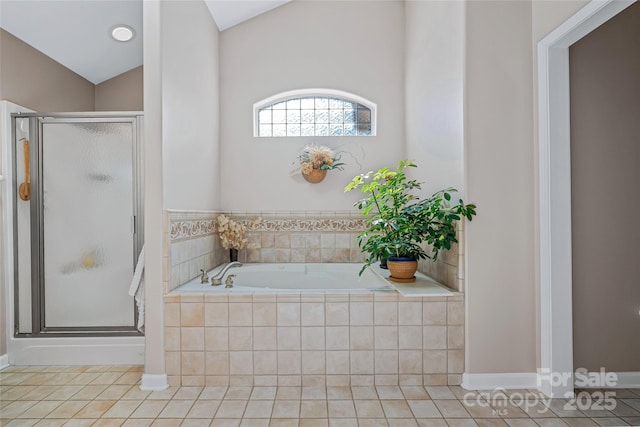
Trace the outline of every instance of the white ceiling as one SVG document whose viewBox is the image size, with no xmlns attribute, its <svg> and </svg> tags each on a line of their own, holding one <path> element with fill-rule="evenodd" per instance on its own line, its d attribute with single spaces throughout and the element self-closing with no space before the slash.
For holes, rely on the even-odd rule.
<svg viewBox="0 0 640 427">
<path fill-rule="evenodd" d="M 95 84 L 99 83 L 138 66 L 142 65 L 142 0 L 112 1 L 94 0 L 71 1 L 67 0 L 0 0 L 0 24 L 4 29 L 38 50 Z M 110 35 L 112 27 L 119 24 L 126 24 L 135 30 L 136 36 L 133 40 L 124 43 L 115 41 Z"/>
<path fill-rule="evenodd" d="M 0 0 L 0 27 L 95 84 L 102 82 L 141 65 L 143 61 L 142 34 L 142 0 Z M 291 0 L 205 0 L 209 10 L 221 31 L 286 3 Z M 135 30 L 136 36 L 133 40 L 124 43 L 113 40 L 110 36 L 111 29 L 118 24 L 126 24 Z"/>
<path fill-rule="evenodd" d="M 290 0 L 205 0 L 208 7 L 220 31 L 223 31 L 231 27 L 268 11 L 289 2 Z"/>
</svg>

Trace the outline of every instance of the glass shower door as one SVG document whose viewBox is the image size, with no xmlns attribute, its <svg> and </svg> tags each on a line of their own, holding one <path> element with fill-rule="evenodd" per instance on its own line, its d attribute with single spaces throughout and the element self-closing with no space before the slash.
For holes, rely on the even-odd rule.
<svg viewBox="0 0 640 427">
<path fill-rule="evenodd" d="M 41 326 L 43 331 L 133 329 L 135 324 L 134 298 L 127 294 L 133 273 L 135 200 L 134 199 L 135 125 L 132 120 L 98 119 L 40 118 L 40 224 L 41 252 L 40 256 Z"/>
</svg>

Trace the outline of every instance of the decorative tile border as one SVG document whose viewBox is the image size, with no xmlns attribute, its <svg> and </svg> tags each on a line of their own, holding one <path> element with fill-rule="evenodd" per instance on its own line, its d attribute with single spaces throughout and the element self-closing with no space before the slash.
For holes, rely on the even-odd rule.
<svg viewBox="0 0 640 427">
<path fill-rule="evenodd" d="M 247 224 L 259 216 L 263 220 L 251 231 L 258 232 L 360 232 L 366 228 L 366 218 L 349 214 L 335 214 L 336 216 L 325 217 L 311 213 L 293 213 L 287 216 L 261 213 L 210 212 L 194 213 L 175 211 L 169 211 L 169 237 L 172 242 L 195 238 L 216 233 L 216 216 L 224 214 L 239 222 Z"/>
<path fill-rule="evenodd" d="M 170 223 L 170 237 L 171 241 L 175 241 L 203 236 L 213 234 L 216 230 L 215 219 L 196 219 L 192 220 L 181 220 Z"/>
<path fill-rule="evenodd" d="M 347 217 L 337 217 L 335 218 L 262 218 L 262 221 L 251 231 L 268 232 L 361 232 L 366 226 L 366 219 Z M 251 220 L 247 219 L 242 222 L 248 222 Z M 233 217 L 237 220 L 239 218 Z"/>
</svg>

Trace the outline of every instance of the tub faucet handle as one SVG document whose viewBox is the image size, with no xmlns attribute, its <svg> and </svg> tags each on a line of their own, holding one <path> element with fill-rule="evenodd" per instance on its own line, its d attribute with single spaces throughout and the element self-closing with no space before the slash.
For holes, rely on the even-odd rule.
<svg viewBox="0 0 640 427">
<path fill-rule="evenodd" d="M 201 269 L 200 270 L 201 274 L 202 272 L 200 279 L 202 284 L 203 283 L 208 283 L 209 279 L 207 274 L 205 270 Z"/>
<path fill-rule="evenodd" d="M 225 282 L 225 288 L 233 288 L 233 278 L 237 276 L 234 274 L 232 274 L 228 276 Z"/>
</svg>

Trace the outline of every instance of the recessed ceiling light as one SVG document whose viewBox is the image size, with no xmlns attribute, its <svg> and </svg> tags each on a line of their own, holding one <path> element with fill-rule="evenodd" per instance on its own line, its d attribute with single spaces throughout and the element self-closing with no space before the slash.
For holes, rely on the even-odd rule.
<svg viewBox="0 0 640 427">
<path fill-rule="evenodd" d="M 111 34 L 114 39 L 121 42 L 125 42 L 129 41 L 135 37 L 135 31 L 131 27 L 124 25 L 118 25 L 112 29 Z"/>
</svg>

